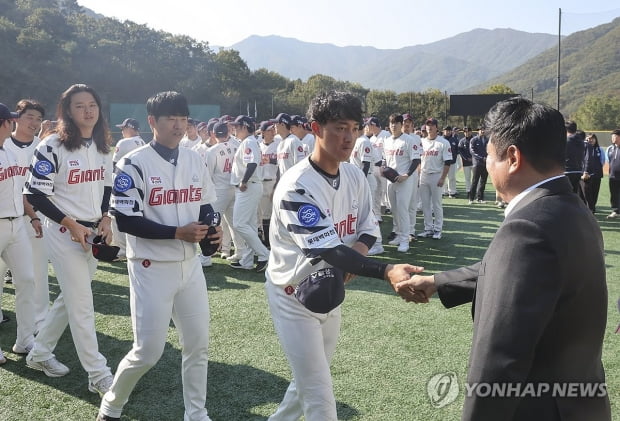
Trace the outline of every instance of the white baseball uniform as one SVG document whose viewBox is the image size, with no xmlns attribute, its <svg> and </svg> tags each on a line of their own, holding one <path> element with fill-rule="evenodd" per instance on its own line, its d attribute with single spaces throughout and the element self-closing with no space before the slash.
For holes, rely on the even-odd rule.
<svg viewBox="0 0 620 421">
<path fill-rule="evenodd" d="M 430 231 L 441 232 L 443 225 L 442 188 L 437 186 L 445 165 L 445 161 L 452 160 L 452 155 L 449 143 L 441 136 L 437 136 L 433 141 L 428 138 L 422 139 L 423 150 L 422 161 L 422 171 L 420 177 L 420 185 L 419 189 L 424 217 L 424 231 Z"/>
<path fill-rule="evenodd" d="M 396 234 L 396 240 L 400 243 L 409 243 L 410 227 L 410 221 L 409 210 L 415 177 L 407 177 L 406 180 L 399 182 L 392 182 L 388 181 L 387 186 L 390 206 L 393 216 L 394 226 L 393 230 Z M 420 159 L 420 153 L 418 146 L 413 137 L 403 133 L 396 138 L 390 136 L 384 140 L 384 153 L 386 166 L 393 168 L 401 175 L 407 175 L 413 159 Z"/>
<path fill-rule="evenodd" d="M 387 180 L 381 176 L 380 167 L 372 165 L 372 167 L 376 182 L 376 189 L 373 193 L 373 209 L 379 220 L 382 220 L 381 206 L 388 203 L 386 199 L 387 185 Z M 378 135 L 374 135 L 369 138 L 373 147 L 373 164 L 381 161 L 385 158 L 384 153 L 384 140 L 392 135 L 383 129 Z"/>
<path fill-rule="evenodd" d="M 278 143 L 277 150 L 277 157 L 280 177 L 289 169 L 298 162 L 304 159 L 306 155 L 303 144 L 301 142 L 294 134 L 290 133 L 287 137 Z"/>
<path fill-rule="evenodd" d="M 80 362 L 93 384 L 112 374 L 104 356 L 99 353 L 95 327 L 95 321 L 91 283 L 98 263 L 90 250 L 84 251 L 80 243 L 72 241 L 69 230 L 47 217 L 43 221 L 45 232 L 44 239 L 61 291 L 48 313 L 35 340 L 33 348 L 28 357 L 38 363 L 54 357 L 53 352 L 68 323 Z M 24 193 L 46 195 L 60 211 L 94 230 L 102 215 L 101 209 L 105 186 L 112 186 L 112 155 L 99 152 L 93 141 L 84 142 L 77 150 L 69 151 L 59 139 L 58 135 L 54 134 L 45 139 L 37 146 Z"/>
<path fill-rule="evenodd" d="M 408 211 L 409 215 L 409 223 L 410 221 L 409 234 L 410 234 L 415 236 L 416 232 L 416 227 L 415 229 L 417 214 L 417 208 L 419 201 L 419 183 L 420 167 L 419 165 L 415 172 L 410 176 L 413 180 L 411 199 Z M 418 135 L 411 133 L 413 134 L 408 134 L 413 140 L 413 145 L 414 151 L 417 151 L 417 155 L 419 159 L 421 159 L 423 148 L 421 139 Z"/>
<path fill-rule="evenodd" d="M 268 145 L 263 142 L 259 143 L 262 155 L 263 171 L 263 192 L 259 207 L 259 220 L 266 220 L 270 219 L 272 212 L 272 202 L 271 197 L 275 185 L 275 181 L 278 168 L 277 164 L 271 164 L 270 161 L 277 160 L 277 150 L 278 142 L 274 140 Z"/>
<path fill-rule="evenodd" d="M 116 145 L 112 160 L 115 163 L 120 161 L 120 159 L 128 153 L 136 149 L 145 145 L 144 141 L 139 135 L 128 138 L 124 138 L 118 141 Z M 111 214 L 111 225 L 113 236 L 113 240 L 112 244 L 120 247 L 119 254 L 121 257 L 126 255 L 126 234 L 118 230 L 118 226 L 115 217 Z"/>
<path fill-rule="evenodd" d="M 21 348 L 26 348 L 32 346 L 34 340 L 35 324 L 35 315 L 33 295 L 34 285 L 34 274 L 32 262 L 32 251 L 30 243 L 28 230 L 33 231 L 24 220 L 24 208 L 22 191 L 28 172 L 28 165 L 9 145 L 13 141 L 8 137 L 0 149 L 0 212 L 0 256 L 12 272 L 15 289 L 15 302 L 17 325 L 17 335 L 15 345 Z M 1 274 L 6 273 L 3 269 Z"/>
<path fill-rule="evenodd" d="M 130 286 L 130 300 L 134 340 L 133 348 L 119 364 L 112 386 L 102 399 L 100 412 L 118 418 L 137 382 L 160 358 L 164 350 L 170 318 L 178 329 L 182 350 L 182 376 L 185 411 L 184 419 L 188 421 L 201 421 L 209 419 L 205 408 L 207 384 L 209 309 L 206 281 L 198 258 L 196 244 L 176 239 L 149 239 L 128 235 L 127 249 Z M 163 225 L 182 226 L 198 220 L 201 205 L 215 201 L 215 190 L 206 167 L 197 153 L 187 148 L 178 147 L 178 160 L 175 164 L 167 161 L 149 144 L 130 153 L 118 164 L 111 201 L 111 211 L 128 216 L 140 216 Z"/>
<path fill-rule="evenodd" d="M 38 326 L 43 322 L 50 306 L 49 299 L 48 268 L 49 257 L 42 238 L 37 238 L 36 233 L 29 223 L 25 222 L 32 252 L 32 263 L 34 274 L 34 289 L 27 293 L 32 295 L 34 304 L 35 330 L 38 330 Z M 24 184 L 28 170 L 34 154 L 34 151 L 41 140 L 35 136 L 32 142 L 28 143 L 17 142 L 11 138 L 5 142 L 4 148 L 8 150 L 12 150 L 18 159 L 19 165 L 22 169 Z M 41 219 L 45 217 L 38 212 L 37 217 Z M 1 268 L 0 273 L 5 273 Z M 23 194 L 20 190 L 20 196 Z M 16 295 L 19 293 L 16 289 Z"/>
<path fill-rule="evenodd" d="M 242 181 L 248 164 L 254 163 L 258 165 L 254 172 L 247 182 L 247 189 L 243 192 L 236 186 L 233 216 L 233 227 L 245 242 L 245 248 L 242 244 L 235 253 L 239 256 L 239 264 L 246 268 L 253 267 L 254 257 L 256 253 L 259 262 L 267 261 L 270 253 L 258 236 L 258 229 L 256 220 L 258 207 L 263 191 L 262 178 L 263 180 L 262 156 L 259 144 L 254 136 L 250 135 L 243 140 L 235 155 L 232 168 L 231 185 L 238 186 Z"/>
<path fill-rule="evenodd" d="M 297 420 L 304 414 L 306 421 L 324 421 L 337 419 L 335 398 L 333 393 L 330 364 L 338 340 L 341 318 L 340 306 L 326 314 L 313 313 L 302 305 L 293 294 L 296 286 L 303 278 L 318 270 L 330 266 L 322 260 L 317 263 L 312 261 L 322 250 L 336 247 L 341 244 L 353 246 L 362 234 L 378 236 L 378 225 L 372 210 L 370 190 L 359 169 L 348 163 L 341 163 L 338 177 L 328 177 L 313 167 L 309 159 L 305 159 L 286 173 L 275 189 L 270 232 L 272 249 L 266 274 L 266 288 L 269 305 L 275 328 L 292 370 L 293 378 L 277 411 L 270 417 L 269 421 Z"/>
<path fill-rule="evenodd" d="M 191 149 L 203 142 L 202 141 L 202 139 L 198 134 L 194 140 L 190 139 L 186 136 L 184 136 L 180 142 L 179 146 Z"/>
<path fill-rule="evenodd" d="M 243 244 L 243 240 L 236 231 L 232 229 L 235 194 L 235 187 L 231 185 L 230 181 L 233 163 L 235 154 L 239 146 L 238 142 L 230 138 L 225 142 L 221 142 L 216 144 L 209 148 L 206 154 L 206 165 L 215 187 L 217 199 L 211 204 L 214 210 L 222 214 L 222 222 L 223 233 L 221 251 L 228 255 L 230 252 L 231 239 L 237 250 Z"/>
<path fill-rule="evenodd" d="M 307 156 L 311 155 L 314 149 L 315 145 L 315 138 L 313 134 L 309 133 L 307 133 L 301 140 L 302 143 L 304 147 L 304 149 L 306 156 Z"/>
</svg>

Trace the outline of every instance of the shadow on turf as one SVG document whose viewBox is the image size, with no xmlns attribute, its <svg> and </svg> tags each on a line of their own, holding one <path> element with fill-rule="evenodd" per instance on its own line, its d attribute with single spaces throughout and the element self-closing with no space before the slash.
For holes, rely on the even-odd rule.
<svg viewBox="0 0 620 421">
<path fill-rule="evenodd" d="M 224 420 L 266 420 L 268 416 L 256 414 L 258 407 L 263 411 L 267 404 L 273 412 L 284 395 L 290 380 L 248 365 L 232 365 L 219 362 L 210 361 L 208 371 L 208 389 L 206 406 L 213 421 Z M 122 419 L 142 420 L 165 419 L 182 419 L 184 410 L 180 369 L 181 363 L 181 352 L 166 342 L 163 355 L 154 368 L 145 374 L 137 385 L 124 409 Z M 6 354 L 9 362 L 0 368 L 30 381 L 37 382 L 92 405 L 92 416 L 85 419 L 94 419 L 100 403 L 98 395 L 89 392 L 87 386 L 87 376 L 78 361 L 68 328 L 59 342 L 56 352 L 57 357 L 72 370 L 68 375 L 60 378 L 51 378 L 38 371 L 26 367 L 24 359 L 10 352 Z M 99 346 L 114 371 L 122 358 L 130 349 L 132 344 L 132 340 L 123 340 L 98 333 Z M 359 415 L 357 410 L 342 402 L 337 402 L 339 419 L 347 420 Z M 6 327 L 14 332 L 14 322 L 9 322 Z"/>
</svg>

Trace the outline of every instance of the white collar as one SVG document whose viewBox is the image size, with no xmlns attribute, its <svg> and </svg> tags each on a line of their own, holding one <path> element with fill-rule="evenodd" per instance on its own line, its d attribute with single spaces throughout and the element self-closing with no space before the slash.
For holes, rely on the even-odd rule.
<svg viewBox="0 0 620 421">
<path fill-rule="evenodd" d="M 566 175 L 558 175 L 546 179 L 539 182 L 535 184 L 524 190 L 511 200 L 509 204 L 506 208 L 504 212 L 505 217 L 507 217 L 514 207 L 530 192 L 539 186 L 552 180 L 560 178 Z"/>
</svg>

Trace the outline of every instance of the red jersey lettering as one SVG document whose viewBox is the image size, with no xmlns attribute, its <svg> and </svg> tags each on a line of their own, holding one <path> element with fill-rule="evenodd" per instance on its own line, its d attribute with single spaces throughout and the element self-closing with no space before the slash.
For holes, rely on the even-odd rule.
<svg viewBox="0 0 620 421">
<path fill-rule="evenodd" d="M 197 188 L 192 185 L 187 189 L 176 189 L 164 190 L 163 187 L 156 187 L 151 190 L 148 203 L 152 206 L 172 204 L 192 202 L 200 201 L 202 194 L 202 188 Z"/>
</svg>

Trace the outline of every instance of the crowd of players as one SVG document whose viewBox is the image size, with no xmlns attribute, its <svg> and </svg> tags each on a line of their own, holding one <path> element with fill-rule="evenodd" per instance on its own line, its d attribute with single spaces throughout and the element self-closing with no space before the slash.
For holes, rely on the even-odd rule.
<svg viewBox="0 0 620 421">
<path fill-rule="evenodd" d="M 350 153 L 350 162 L 362 171 L 370 189 L 373 211 L 380 224 L 385 214 L 392 214 L 393 225 L 386 244 L 396 246 L 398 252 L 406 253 L 417 237 L 441 239 L 443 227 L 442 197 L 457 197 L 456 171 L 463 168 L 466 196 L 470 205 L 485 202 L 487 137 L 482 126 L 475 137 L 470 128 L 444 127 L 441 134 L 436 118 L 425 118 L 423 126 L 416 127 L 412 115 L 406 114 L 390 114 L 386 131 L 376 117 L 365 118 L 357 128 L 357 139 Z M 49 204 L 40 202 L 35 207 L 21 191 L 29 179 L 30 192 L 51 190 L 52 184 L 41 177 L 48 174 L 42 156 L 46 151 L 36 149 L 41 140 L 55 133 L 54 122 L 45 119 L 45 110 L 37 101 L 24 99 L 18 102 L 15 113 L 0 103 L 0 183 L 3 200 L 0 209 L 0 224 L 3 224 L 2 257 L 15 278 L 17 337 L 12 349 L 15 354 L 29 355 L 27 364 L 52 376 L 64 375 L 69 371 L 51 353 L 60 335 L 72 317 L 92 316 L 92 308 L 80 313 L 73 308 L 80 298 L 64 296 L 49 310 L 48 260 L 60 262 L 64 257 L 61 246 L 55 250 L 60 254 L 53 259 L 43 246 L 41 238 L 54 224 L 40 212 Z M 310 123 L 304 116 L 280 113 L 273 119 L 256 123 L 252 117 L 244 115 L 234 117 L 226 115 L 203 122 L 187 118 L 187 130 L 179 146 L 194 150 L 205 165 L 215 191 L 212 209 L 221 214 L 223 238 L 218 253 L 234 268 L 262 272 L 266 270 L 270 255 L 270 226 L 274 188 L 283 174 L 312 154 L 316 142 Z M 606 151 L 601 151 L 593 134 L 582 140 L 573 123 L 568 123 L 567 128 L 569 138 L 567 156 L 578 163 L 570 167 L 567 159 L 567 176 L 594 213 L 605 157 L 609 158 L 612 213 L 607 217 L 616 218 L 618 214 L 618 183 L 620 179 L 620 129 L 612 132 L 612 146 Z M 103 357 L 98 353 L 93 328 L 82 326 L 82 331 L 76 330 L 74 337 L 82 365 L 89 371 L 89 390 L 104 395 L 112 385 L 112 375 Z M 108 165 L 114 167 L 129 153 L 145 145 L 138 120 L 128 118 L 118 125 L 123 137 L 109 153 L 110 164 L 102 160 L 101 171 Z M 101 209 L 110 226 L 121 259 L 125 257 L 126 234 L 118 229 L 114 216 Z M 54 268 L 60 278 L 66 277 L 70 281 L 77 266 L 58 263 Z M 380 234 L 367 255 L 382 254 L 385 250 Z M 203 249 L 198 256 L 202 267 L 212 266 L 211 253 Z M 103 177 L 95 170 L 75 173 L 76 177 Z M 423 213 L 423 229 L 416 231 L 416 213 Z M 90 260 L 83 270 L 93 273 L 94 269 Z M 495 201 L 500 208 L 506 205 L 500 196 Z M 100 152 L 108 152 L 104 144 L 96 146 Z M 7 362 L 0 349 L 0 364 Z M 88 221 L 76 221 L 88 228 Z M 36 336 L 39 347 L 33 351 Z M 55 191 L 57 201 L 63 194 Z M 3 322 L 9 319 L 0 313 Z M 51 358 L 36 357 L 37 353 Z"/>
</svg>

